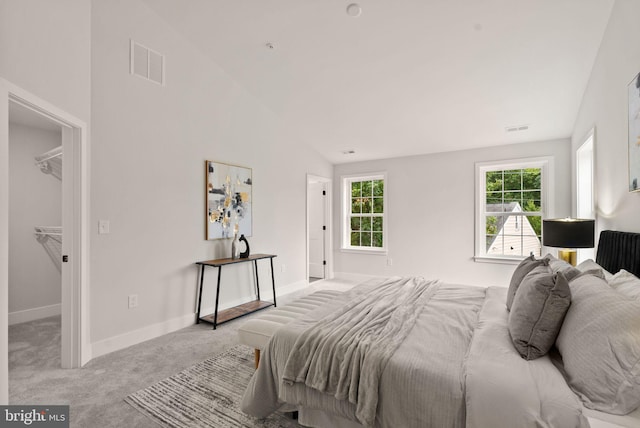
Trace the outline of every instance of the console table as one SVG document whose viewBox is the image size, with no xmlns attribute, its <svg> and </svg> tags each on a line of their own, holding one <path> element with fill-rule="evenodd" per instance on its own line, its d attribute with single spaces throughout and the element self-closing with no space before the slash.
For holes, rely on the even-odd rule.
<svg viewBox="0 0 640 428">
<path fill-rule="evenodd" d="M 231 320 L 257 311 L 272 306 L 276 307 L 276 296 L 273 263 L 273 259 L 277 255 L 267 254 L 255 254 L 245 258 L 232 259 L 232 258 L 219 259 L 197 262 L 195 263 L 200 266 L 200 279 L 198 303 L 198 310 L 196 324 L 198 324 L 202 321 L 213 324 L 213 329 L 216 329 L 218 325 Z M 222 267 L 233 264 L 243 263 L 252 261 L 254 272 L 255 284 L 257 299 L 219 312 L 218 311 Z M 215 309 L 214 313 L 206 316 L 200 316 L 201 309 L 204 275 L 206 267 L 218 267 Z M 273 302 L 265 301 L 260 300 L 260 294 L 257 261 L 268 258 L 270 262 L 273 293 Z"/>
</svg>

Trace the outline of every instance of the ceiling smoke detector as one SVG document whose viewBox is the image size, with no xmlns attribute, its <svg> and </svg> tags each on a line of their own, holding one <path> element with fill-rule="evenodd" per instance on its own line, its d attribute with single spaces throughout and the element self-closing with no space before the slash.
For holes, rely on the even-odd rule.
<svg viewBox="0 0 640 428">
<path fill-rule="evenodd" d="M 341 154 L 348 155 L 355 154 L 355 151 L 353 150 L 345 150 L 341 152 L 343 153 Z"/>
<path fill-rule="evenodd" d="M 355 18 L 360 16 L 362 12 L 362 9 L 359 4 L 355 3 L 352 3 L 347 6 L 346 11 L 348 15 Z"/>
</svg>

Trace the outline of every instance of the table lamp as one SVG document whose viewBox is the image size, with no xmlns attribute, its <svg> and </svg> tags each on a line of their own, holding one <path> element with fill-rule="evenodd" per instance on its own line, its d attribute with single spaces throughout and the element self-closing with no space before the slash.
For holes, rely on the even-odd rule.
<svg viewBox="0 0 640 428">
<path fill-rule="evenodd" d="M 589 219 L 563 218 L 562 219 L 551 219 L 543 220 L 543 226 L 542 233 L 544 246 L 561 248 L 558 252 L 558 258 L 566 261 L 573 266 L 576 266 L 577 256 L 577 248 L 594 248 L 594 234 L 595 220 Z"/>
</svg>

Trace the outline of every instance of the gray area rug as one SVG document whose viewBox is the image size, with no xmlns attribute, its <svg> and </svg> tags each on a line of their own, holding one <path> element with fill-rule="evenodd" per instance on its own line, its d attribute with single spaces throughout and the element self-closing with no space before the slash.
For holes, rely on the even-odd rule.
<svg viewBox="0 0 640 428">
<path fill-rule="evenodd" d="M 132 406 L 157 422 L 160 426 L 176 428 L 215 427 L 254 427 L 281 428 L 300 427 L 296 421 L 280 413 L 276 413 L 265 419 L 258 419 L 245 414 L 238 408 L 245 388 L 254 372 L 254 363 L 253 350 L 245 346 L 239 345 L 195 365 L 179 373 L 128 396 L 125 401 Z"/>
</svg>

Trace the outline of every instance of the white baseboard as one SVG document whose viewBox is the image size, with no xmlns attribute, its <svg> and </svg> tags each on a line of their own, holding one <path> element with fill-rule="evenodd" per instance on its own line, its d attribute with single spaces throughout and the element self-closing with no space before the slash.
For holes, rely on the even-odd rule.
<svg viewBox="0 0 640 428">
<path fill-rule="evenodd" d="M 116 336 L 96 342 L 92 343 L 90 352 L 91 358 L 96 358 L 103 355 L 132 346 L 145 341 L 176 331 L 194 324 L 196 315 L 197 314 L 193 313 L 151 325 Z M 308 281 L 299 281 L 283 287 L 278 287 L 276 291 L 278 296 L 288 294 L 302 289 L 308 286 Z M 243 299 L 237 299 L 220 305 L 219 311 L 245 303 L 253 297 L 249 296 Z M 213 306 L 201 308 L 201 315 L 206 315 L 214 312 L 215 308 Z M 274 292 L 270 291 L 261 293 L 261 299 L 266 300 L 271 300 Z"/>
<path fill-rule="evenodd" d="M 276 291 L 277 291 L 277 297 L 286 295 L 295 292 L 299 291 L 309 286 L 308 280 L 301 280 L 283 287 L 278 287 Z M 265 296 L 268 300 L 272 298 L 272 290 L 268 290 L 268 294 L 267 292 Z"/>
<path fill-rule="evenodd" d="M 361 282 L 370 279 L 383 277 L 379 275 L 372 275 L 356 273 L 344 272 L 334 272 L 334 275 L 332 279 L 337 280 L 343 280 L 357 282 Z"/>
<path fill-rule="evenodd" d="M 189 314 L 175 318 L 162 322 L 154 324 L 113 337 L 96 342 L 91 344 L 91 358 L 96 358 L 103 355 L 132 346 L 157 337 L 176 331 L 194 324 L 195 320 L 195 314 Z"/>
<path fill-rule="evenodd" d="M 277 297 L 283 296 L 303 289 L 309 286 L 308 281 L 302 280 L 283 287 L 279 287 L 276 289 Z M 239 305 L 255 299 L 256 295 L 248 296 L 247 297 L 228 302 L 227 302 L 219 307 L 219 311 Z M 267 289 L 261 291 L 261 300 L 273 300 L 273 292 L 271 288 Z M 201 308 L 201 315 L 212 314 L 215 310 L 215 306 L 209 306 Z"/>
<path fill-rule="evenodd" d="M 36 308 L 12 312 L 8 314 L 9 325 L 12 325 L 36 320 L 49 317 L 61 315 L 61 304 L 56 304 L 52 305 L 46 306 Z"/>
</svg>

